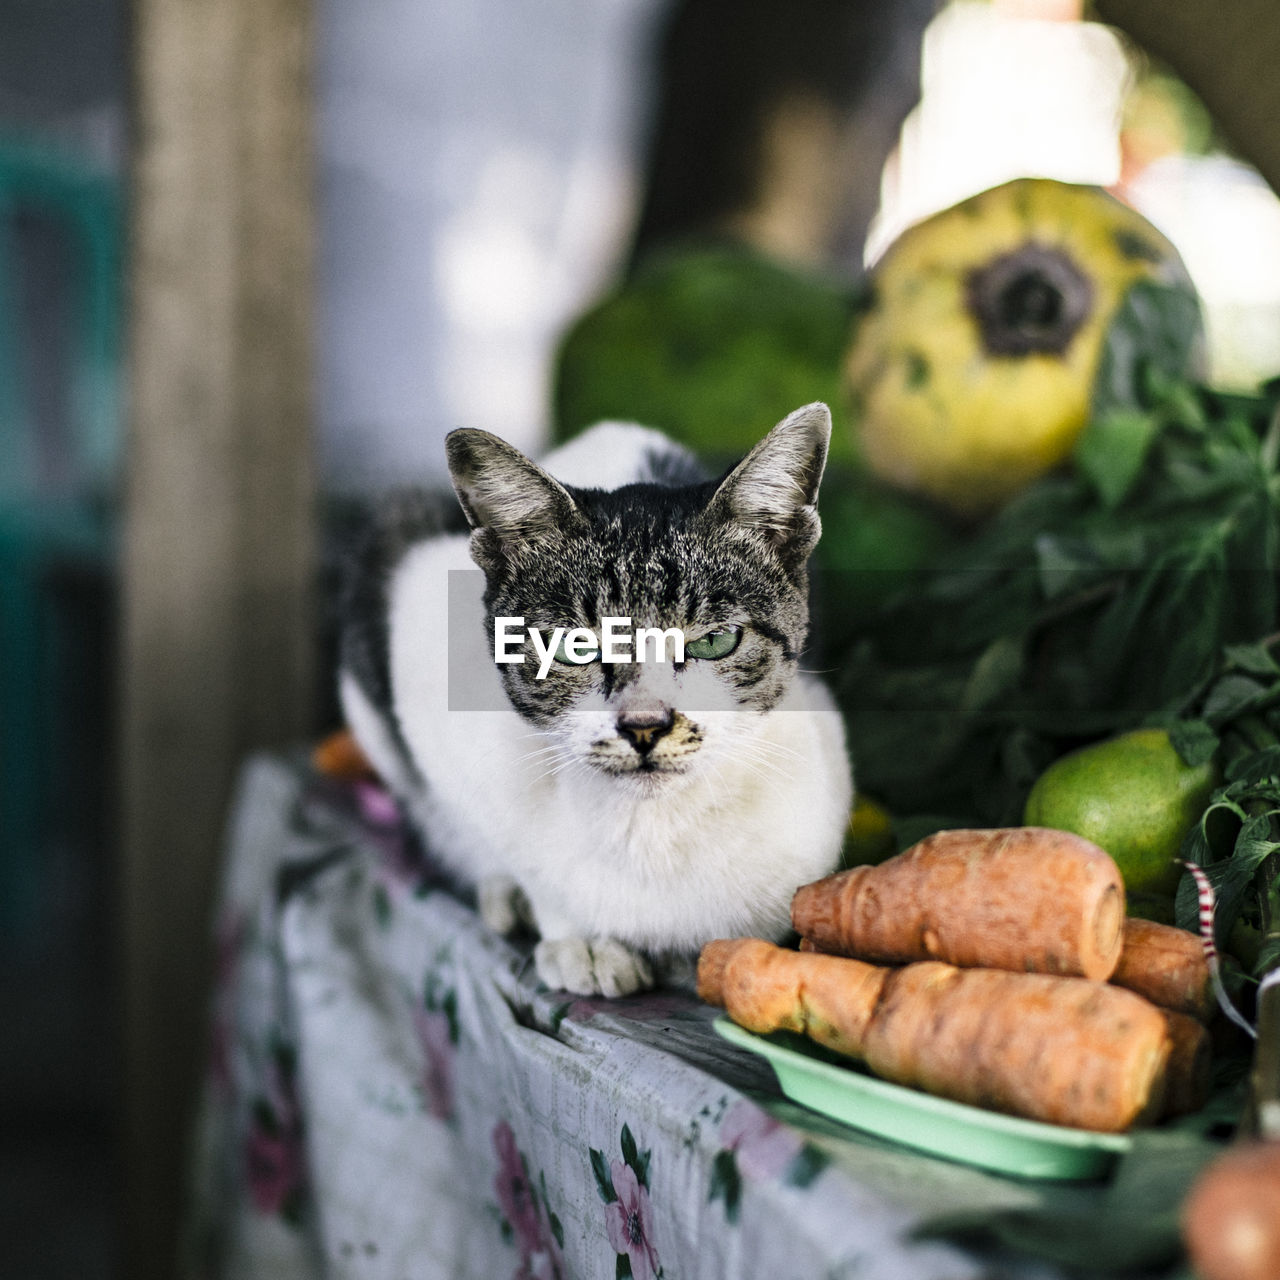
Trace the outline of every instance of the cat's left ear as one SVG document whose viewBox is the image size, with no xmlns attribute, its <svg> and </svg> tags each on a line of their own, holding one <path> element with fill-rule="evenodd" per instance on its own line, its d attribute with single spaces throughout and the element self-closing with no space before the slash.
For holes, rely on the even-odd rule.
<svg viewBox="0 0 1280 1280">
<path fill-rule="evenodd" d="M 721 483 L 706 511 L 715 519 L 732 522 L 762 532 L 790 559 L 802 563 L 819 539 L 821 525 L 816 508 L 818 488 L 824 470 L 832 426 L 828 405 L 817 401 L 793 412 L 775 427 Z"/>
<path fill-rule="evenodd" d="M 561 484 L 507 442 L 478 428 L 452 431 L 445 440 L 446 457 L 454 488 L 472 530 L 471 555 L 485 569 L 523 542 L 569 526 L 580 516 L 574 501 Z"/>
</svg>

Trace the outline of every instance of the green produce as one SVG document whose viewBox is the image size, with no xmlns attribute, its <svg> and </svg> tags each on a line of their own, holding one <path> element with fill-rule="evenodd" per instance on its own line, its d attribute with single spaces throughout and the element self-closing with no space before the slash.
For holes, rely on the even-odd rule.
<svg viewBox="0 0 1280 1280">
<path fill-rule="evenodd" d="M 1056 758 L 1079 746 L 1144 725 L 1168 727 L 1192 717 L 1207 685 L 1220 673 L 1224 650 L 1280 632 L 1277 586 L 1280 569 L 1280 426 L 1273 426 L 1280 386 L 1250 397 L 1221 395 L 1148 370 L 1129 403 L 1114 400 L 1076 445 L 1077 468 L 1042 478 L 913 581 L 911 588 L 866 618 L 839 657 L 837 683 L 861 784 L 884 801 L 902 826 L 919 814 L 958 826 L 1006 826 L 1020 821 L 1031 785 Z"/>
<path fill-rule="evenodd" d="M 1139 729 L 1082 748 L 1058 759 L 1035 781 L 1027 800 L 1022 820 L 1028 825 L 1052 827 L 1081 835 L 1106 850 L 1120 869 L 1131 906 L 1142 904 L 1142 899 L 1169 899 L 1169 912 L 1183 870 L 1178 862 L 1183 841 L 1202 814 L 1220 775 L 1212 760 L 1190 766 L 1181 758 L 1164 729 Z"/>
<path fill-rule="evenodd" d="M 1184 843 L 1183 856 L 1204 867 L 1216 897 L 1215 921 L 1218 940 L 1239 959 L 1247 972 L 1259 978 L 1280 965 L 1280 666 L 1273 652 L 1280 639 L 1280 632 L 1274 631 L 1260 642 L 1227 647 L 1212 676 L 1170 731 L 1173 742 L 1191 764 L 1211 759 L 1221 762 L 1223 781 Z M 1179 887 L 1176 901 L 1177 923 L 1194 929 L 1198 902 L 1189 878 Z"/>
<path fill-rule="evenodd" d="M 1075 473 L 1044 477 L 861 625 L 839 661 L 838 687 L 861 785 L 881 799 L 913 840 L 945 826 L 1007 826 L 1022 820 L 1035 780 L 1068 751 L 1142 727 L 1166 729 L 1172 746 L 1190 770 L 1216 765 L 1223 778 L 1183 843 L 1182 856 L 1203 866 L 1217 893 L 1217 937 L 1256 976 L 1280 961 L 1280 666 L 1275 657 L 1280 631 L 1280 380 L 1252 396 L 1223 394 L 1172 379 L 1151 365 L 1124 398 L 1119 390 L 1077 444 Z M 1180 926 L 1195 928 L 1196 902 L 1188 876 L 1179 883 L 1173 915 Z"/>
<path fill-rule="evenodd" d="M 829 464 L 818 499 L 823 531 L 811 567 L 815 572 L 814 606 L 816 639 L 823 645 L 823 666 L 829 666 L 826 654 L 843 640 L 864 616 L 918 580 L 919 575 L 955 544 L 957 531 L 937 510 L 910 496 L 893 490 L 851 466 L 837 462 Z"/>
<path fill-rule="evenodd" d="M 1044 472 L 1066 461 L 1091 414 L 1108 326 L 1134 284 L 1160 285 L 1182 305 L 1164 357 L 1178 374 L 1195 373 L 1202 346 L 1196 295 L 1177 251 L 1146 219 L 1099 188 L 1028 177 L 982 192 L 911 227 L 893 244 L 873 270 L 871 302 L 861 318 L 847 360 L 847 378 L 861 450 L 872 472 L 887 482 L 936 500 L 962 516 L 982 515 L 1002 503 Z M 1143 358 L 1161 341 L 1152 333 L 1131 354 Z"/>
<path fill-rule="evenodd" d="M 795 270 L 748 249 L 725 246 L 673 249 L 647 259 L 625 282 L 576 321 L 561 342 L 554 377 L 552 438 L 562 441 L 601 419 L 636 421 L 663 430 L 710 460 L 742 456 L 776 421 L 804 403 L 825 400 L 833 410 L 832 459 L 852 457 L 852 437 L 841 408 L 840 367 L 855 311 L 852 291 L 840 281 Z"/>
</svg>

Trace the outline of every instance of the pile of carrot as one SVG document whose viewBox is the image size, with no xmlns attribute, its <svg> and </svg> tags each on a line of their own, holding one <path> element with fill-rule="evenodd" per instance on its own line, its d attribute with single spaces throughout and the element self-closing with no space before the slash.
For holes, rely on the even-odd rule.
<svg viewBox="0 0 1280 1280">
<path fill-rule="evenodd" d="M 1208 973 L 1198 939 L 1182 930 L 1125 918 L 1124 884 L 1111 857 L 1081 837 L 1043 828 L 942 831 L 879 866 L 854 868 L 797 890 L 791 920 L 803 939 L 798 952 L 757 939 L 717 940 L 703 948 L 698 971 L 699 994 L 752 1032 L 793 1031 L 857 1059 L 886 1079 L 974 1105 L 1068 1126 L 1112 1132 L 1202 1105 L 1209 1089 L 1209 1041 L 1202 1022 L 1213 1008 Z"/>
</svg>

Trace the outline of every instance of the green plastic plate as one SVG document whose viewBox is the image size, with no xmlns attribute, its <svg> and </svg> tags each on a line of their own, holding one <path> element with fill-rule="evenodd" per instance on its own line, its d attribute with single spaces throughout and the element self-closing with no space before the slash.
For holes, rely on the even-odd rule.
<svg viewBox="0 0 1280 1280">
<path fill-rule="evenodd" d="M 766 1037 L 750 1033 L 723 1016 L 713 1023 L 720 1035 L 735 1044 L 764 1056 L 772 1065 L 784 1094 L 794 1101 L 845 1124 L 931 1154 L 1011 1176 L 1058 1181 L 1082 1181 L 1104 1177 L 1132 1143 L 1128 1136 L 1075 1129 L 1014 1117 L 947 1100 L 878 1079 L 857 1066 L 830 1061 L 823 1049 L 797 1036 L 780 1033 Z"/>
</svg>

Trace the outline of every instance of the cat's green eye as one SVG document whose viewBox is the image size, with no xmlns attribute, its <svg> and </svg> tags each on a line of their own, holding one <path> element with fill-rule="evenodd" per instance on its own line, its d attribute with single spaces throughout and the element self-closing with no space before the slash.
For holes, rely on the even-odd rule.
<svg viewBox="0 0 1280 1280">
<path fill-rule="evenodd" d="M 562 664 L 578 666 L 586 665 L 596 660 L 599 656 L 599 647 L 595 635 L 587 628 L 576 628 L 566 632 L 561 638 L 553 654 L 554 660 Z"/>
<path fill-rule="evenodd" d="M 737 648 L 741 640 L 742 628 L 736 625 L 729 625 L 707 633 L 697 639 L 686 643 L 684 652 L 687 658 L 716 660 L 727 656 Z"/>
</svg>

